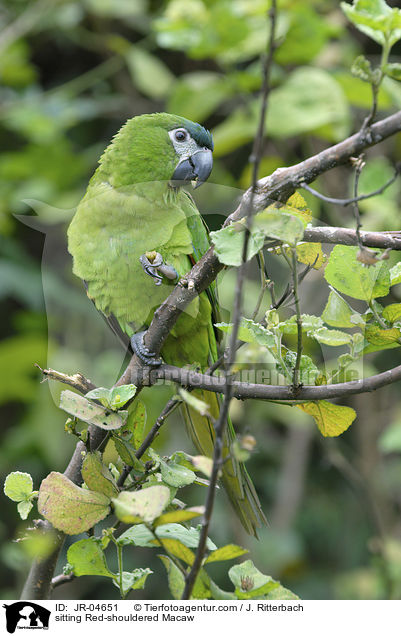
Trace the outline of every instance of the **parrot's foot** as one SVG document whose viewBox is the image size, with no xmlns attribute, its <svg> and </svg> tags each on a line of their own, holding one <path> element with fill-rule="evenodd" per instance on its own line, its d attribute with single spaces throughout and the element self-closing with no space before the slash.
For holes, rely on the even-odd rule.
<svg viewBox="0 0 401 636">
<path fill-rule="evenodd" d="M 175 280 L 179 278 L 175 268 L 164 263 L 162 255 L 155 251 L 151 252 L 147 252 L 140 256 L 139 260 L 145 273 L 152 277 L 156 285 L 162 284 L 163 276 L 171 280 Z"/>
<path fill-rule="evenodd" d="M 144 335 L 146 334 L 146 330 L 135 334 L 131 338 L 131 347 L 134 352 L 143 362 L 149 366 L 160 366 L 162 363 L 162 358 L 156 357 L 155 353 L 150 352 L 144 343 Z"/>
</svg>

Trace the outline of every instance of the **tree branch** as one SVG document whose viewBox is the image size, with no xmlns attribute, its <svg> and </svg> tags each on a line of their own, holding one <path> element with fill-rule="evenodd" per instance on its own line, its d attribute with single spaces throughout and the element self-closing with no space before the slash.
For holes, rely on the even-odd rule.
<svg viewBox="0 0 401 636">
<path fill-rule="evenodd" d="M 335 384 L 314 386 L 310 385 L 303 385 L 297 390 L 296 401 L 312 401 L 328 399 L 334 399 L 356 394 L 373 391 L 397 381 L 401 380 L 401 365 L 394 368 L 372 376 L 358 380 Z M 188 369 L 167 365 L 163 365 L 157 369 L 152 370 L 152 382 L 162 379 L 173 382 L 182 386 L 205 390 L 217 393 L 223 393 L 225 385 L 225 377 L 202 374 Z M 292 385 L 277 385 L 259 384 L 237 381 L 232 381 L 232 387 L 233 397 L 243 400 L 248 399 L 294 401 L 294 394 Z"/>
</svg>

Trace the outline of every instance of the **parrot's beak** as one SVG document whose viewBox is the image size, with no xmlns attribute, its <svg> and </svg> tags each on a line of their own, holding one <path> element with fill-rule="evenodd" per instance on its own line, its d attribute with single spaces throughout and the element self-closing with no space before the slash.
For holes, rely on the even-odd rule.
<svg viewBox="0 0 401 636">
<path fill-rule="evenodd" d="M 172 177 L 172 181 L 195 182 L 194 188 L 198 187 L 207 180 L 212 170 L 213 164 L 212 151 L 206 148 L 197 151 L 189 157 L 180 161 L 176 168 Z"/>
</svg>

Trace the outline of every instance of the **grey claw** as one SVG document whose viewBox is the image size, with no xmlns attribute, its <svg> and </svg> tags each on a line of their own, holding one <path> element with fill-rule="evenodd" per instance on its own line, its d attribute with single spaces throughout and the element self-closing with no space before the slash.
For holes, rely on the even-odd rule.
<svg viewBox="0 0 401 636">
<path fill-rule="evenodd" d="M 147 274 L 153 278 L 156 285 L 160 285 L 163 277 L 157 273 L 157 267 L 163 263 L 163 259 L 158 252 L 157 255 L 152 264 L 145 254 L 141 255 L 139 259 L 143 269 L 145 272 Z"/>
<path fill-rule="evenodd" d="M 152 262 L 150 262 L 146 254 L 141 255 L 139 259 L 143 269 L 144 269 L 145 273 L 152 277 L 156 285 L 160 285 L 163 279 L 163 276 L 170 280 L 174 280 L 178 279 L 177 271 L 173 267 L 168 265 L 164 263 L 162 255 L 156 251 L 156 255 Z"/>
<path fill-rule="evenodd" d="M 131 347 L 135 354 L 146 364 L 150 366 L 160 366 L 162 362 L 161 358 L 156 357 L 154 353 L 149 351 L 144 342 L 144 335 L 146 334 L 146 330 L 135 334 L 131 338 Z"/>
</svg>

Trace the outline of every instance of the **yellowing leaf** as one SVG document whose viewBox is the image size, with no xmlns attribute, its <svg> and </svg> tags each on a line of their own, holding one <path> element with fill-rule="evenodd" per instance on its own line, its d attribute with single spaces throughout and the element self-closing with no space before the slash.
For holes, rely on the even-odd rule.
<svg viewBox="0 0 401 636">
<path fill-rule="evenodd" d="M 236 558 L 245 554 L 250 551 L 234 544 L 228 544 L 214 551 L 206 558 L 205 563 L 215 562 L 219 561 L 230 560 Z"/>
<path fill-rule="evenodd" d="M 158 517 L 155 522 L 156 527 L 166 524 L 171 523 L 177 523 L 190 520 L 203 514 L 204 512 L 204 506 L 189 508 L 182 510 L 177 510 L 165 513 Z"/>
<path fill-rule="evenodd" d="M 320 243 L 302 243 L 296 247 L 297 256 L 297 260 L 300 262 L 313 267 L 315 269 L 319 269 L 323 265 L 326 260 L 326 257 L 322 250 L 322 247 Z"/>
<path fill-rule="evenodd" d="M 367 325 L 365 332 L 365 337 L 368 341 L 370 343 L 374 345 L 384 345 L 388 344 L 397 343 L 401 344 L 401 332 L 399 328 L 382 329 L 382 328 L 376 325 Z"/>
<path fill-rule="evenodd" d="M 396 322 L 396 321 L 401 319 L 401 303 L 394 303 L 387 306 L 383 309 L 383 318 L 389 322 L 392 323 Z"/>
<path fill-rule="evenodd" d="M 299 404 L 296 406 L 314 418 L 319 429 L 323 436 L 328 437 L 334 437 L 343 433 L 352 423 L 356 416 L 354 409 L 344 406 L 337 405 L 323 400 Z"/>
<path fill-rule="evenodd" d="M 312 221 L 312 213 L 307 204 L 305 200 L 297 190 L 286 202 L 286 207 L 293 208 L 293 213 L 303 220 L 305 225 Z"/>
<path fill-rule="evenodd" d="M 110 499 L 103 494 L 78 487 L 64 475 L 52 471 L 42 482 L 39 492 L 38 505 L 39 512 L 56 528 L 69 535 L 78 534 L 84 532 L 106 517 L 110 510 Z"/>
<path fill-rule="evenodd" d="M 168 554 L 172 555 L 178 558 L 183 561 L 187 564 L 191 566 L 194 560 L 194 552 L 180 541 L 176 539 L 170 538 L 163 538 L 159 537 L 160 544 L 161 544 Z"/>
</svg>

